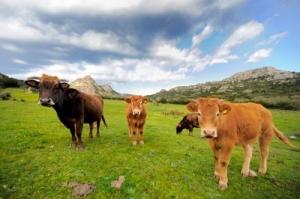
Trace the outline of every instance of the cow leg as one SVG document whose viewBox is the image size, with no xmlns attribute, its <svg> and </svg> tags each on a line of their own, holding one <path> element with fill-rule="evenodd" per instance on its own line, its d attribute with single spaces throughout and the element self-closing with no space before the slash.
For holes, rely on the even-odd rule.
<svg viewBox="0 0 300 199">
<path fill-rule="evenodd" d="M 128 125 L 129 133 L 129 137 L 132 137 L 132 130 L 131 125 L 129 119 L 128 121 Z"/>
<path fill-rule="evenodd" d="M 227 169 L 229 162 L 231 153 L 234 147 L 234 144 L 228 143 L 228 144 L 223 146 L 221 151 L 220 158 L 221 170 L 219 184 L 218 188 L 222 190 L 226 190 L 228 187 L 227 183 L 228 183 L 227 173 Z"/>
<path fill-rule="evenodd" d="M 254 171 L 250 170 L 250 163 L 252 156 L 253 147 L 249 144 L 243 146 L 244 150 L 244 160 L 243 167 L 241 172 L 241 176 L 244 178 L 249 176 L 250 175 L 251 177 L 255 177 L 256 175 L 256 173 Z"/>
<path fill-rule="evenodd" d="M 72 139 L 70 145 L 71 146 L 76 145 L 75 129 L 75 126 L 73 125 L 69 127 L 71 135 L 72 135 Z"/>
<path fill-rule="evenodd" d="M 90 130 L 88 138 L 93 138 L 93 132 L 92 134 L 93 128 L 93 122 L 89 123 L 89 126 Z"/>
<path fill-rule="evenodd" d="M 101 119 L 97 120 L 97 132 L 96 137 L 100 137 L 100 128 L 101 122 L 100 124 L 100 120 Z"/>
<path fill-rule="evenodd" d="M 220 177 L 221 168 L 220 163 L 220 148 L 217 148 L 214 144 L 212 139 L 209 139 L 209 143 L 211 147 L 213 150 L 215 160 L 215 164 L 214 177 L 215 179 L 219 179 Z"/>
<path fill-rule="evenodd" d="M 144 124 L 140 125 L 139 129 L 139 133 L 140 145 L 144 145 L 143 132 Z"/>
<path fill-rule="evenodd" d="M 194 138 L 193 130 L 193 126 L 191 125 L 189 125 L 189 136 L 193 136 Z"/>
<path fill-rule="evenodd" d="M 136 137 L 136 133 L 137 129 L 135 125 L 133 124 L 131 127 L 133 136 L 132 137 L 132 142 L 133 146 L 136 146 L 137 144 Z"/>
<path fill-rule="evenodd" d="M 83 119 L 78 119 L 80 120 L 76 121 L 76 133 L 78 140 L 77 146 L 77 150 L 83 150 L 83 143 L 81 138 L 83 125 Z"/>
<path fill-rule="evenodd" d="M 269 146 L 274 136 L 272 130 L 268 132 L 266 132 L 260 137 L 259 141 L 261 156 L 262 158 L 260 166 L 258 172 L 261 174 L 266 174 L 267 168 L 267 158 L 269 154 Z"/>
</svg>

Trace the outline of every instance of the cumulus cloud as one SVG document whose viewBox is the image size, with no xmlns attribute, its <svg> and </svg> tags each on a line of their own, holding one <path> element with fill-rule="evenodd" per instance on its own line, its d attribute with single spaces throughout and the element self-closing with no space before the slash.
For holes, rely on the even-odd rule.
<svg viewBox="0 0 300 199">
<path fill-rule="evenodd" d="M 245 63 L 256 63 L 262 61 L 266 59 L 270 56 L 272 51 L 273 51 L 273 48 L 268 48 L 270 49 L 262 49 L 255 52 L 251 55 Z"/>
</svg>

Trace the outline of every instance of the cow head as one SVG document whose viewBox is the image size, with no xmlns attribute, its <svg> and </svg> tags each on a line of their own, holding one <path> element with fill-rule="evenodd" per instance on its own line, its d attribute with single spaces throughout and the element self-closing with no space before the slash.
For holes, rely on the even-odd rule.
<svg viewBox="0 0 300 199">
<path fill-rule="evenodd" d="M 180 123 L 174 126 L 176 126 L 176 133 L 179 134 L 182 132 L 183 128 Z"/>
<path fill-rule="evenodd" d="M 42 104 L 41 105 L 50 107 L 55 105 L 58 101 L 61 96 L 62 96 L 62 92 L 63 90 L 68 88 L 70 84 L 64 83 L 69 80 L 61 79 L 57 78 L 59 77 L 54 76 L 50 76 L 43 74 L 42 77 L 36 77 L 38 76 L 30 77 L 24 82 L 31 87 L 36 88 L 39 90 L 39 99 L 38 104 Z"/>
<path fill-rule="evenodd" d="M 220 100 L 215 98 L 200 98 L 195 101 L 197 103 L 192 103 L 187 104 L 187 109 L 192 112 L 197 112 L 198 114 L 198 119 L 201 130 L 201 137 L 214 138 L 218 136 L 218 132 L 217 131 L 219 123 L 219 120 L 220 114 L 224 115 L 228 113 L 231 110 L 229 105 L 223 104 L 220 103 L 224 100 Z"/>
<path fill-rule="evenodd" d="M 132 106 L 132 114 L 138 116 L 140 115 L 143 109 L 143 104 L 146 104 L 149 100 L 148 98 L 144 97 L 143 97 L 140 95 L 133 95 L 133 96 L 129 98 L 125 98 L 125 100 L 126 102 L 131 104 Z"/>
</svg>

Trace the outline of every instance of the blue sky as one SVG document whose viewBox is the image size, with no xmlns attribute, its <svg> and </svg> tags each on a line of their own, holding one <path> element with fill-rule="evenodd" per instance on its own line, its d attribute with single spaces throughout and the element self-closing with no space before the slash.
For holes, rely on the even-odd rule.
<svg viewBox="0 0 300 199">
<path fill-rule="evenodd" d="M 163 89 L 168 89 L 178 86 L 192 85 L 209 81 L 219 81 L 236 73 L 267 66 L 272 66 L 280 70 L 300 72 L 300 1 L 292 0 L 276 0 L 272 1 L 250 0 L 162 0 L 158 1 L 136 0 L 115 0 L 105 1 L 83 0 L 52 0 L 48 2 L 32 0 L 0 0 L 0 72 L 14 78 L 25 79 L 30 76 L 37 76 L 43 73 L 69 79 L 70 82 L 90 74 L 99 85 L 109 84 L 116 92 L 146 95 L 155 93 Z"/>
</svg>

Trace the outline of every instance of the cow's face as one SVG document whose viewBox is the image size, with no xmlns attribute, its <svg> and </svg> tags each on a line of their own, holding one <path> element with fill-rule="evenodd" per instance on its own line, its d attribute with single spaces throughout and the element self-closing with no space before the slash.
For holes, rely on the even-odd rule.
<svg viewBox="0 0 300 199">
<path fill-rule="evenodd" d="M 176 134 L 180 134 L 182 132 L 183 128 L 181 125 L 182 124 L 177 124 L 176 127 Z"/>
<path fill-rule="evenodd" d="M 192 112 L 197 112 L 198 114 L 198 120 L 201 130 L 201 137 L 214 138 L 218 136 L 217 128 L 218 130 L 219 120 L 220 114 L 226 114 L 228 109 L 228 107 L 225 111 L 225 107 L 224 107 L 220 104 L 221 100 L 213 98 L 200 98 L 196 100 L 196 103 L 191 103 L 187 104 L 187 109 Z"/>
<path fill-rule="evenodd" d="M 125 100 L 126 102 L 131 104 L 132 108 L 132 114 L 136 116 L 138 116 L 142 113 L 143 105 L 144 104 L 146 104 L 149 100 L 148 98 L 140 96 L 141 95 L 134 95 L 130 98 L 125 98 Z"/>
<path fill-rule="evenodd" d="M 38 104 L 40 104 L 44 106 L 49 106 L 47 107 L 54 106 L 56 102 L 57 103 L 60 97 L 62 97 L 62 91 L 70 86 L 68 84 L 60 81 L 67 81 L 65 80 L 61 80 L 54 76 L 54 77 L 46 75 L 43 75 L 41 78 L 35 77 L 31 79 L 29 78 L 25 83 L 31 87 L 37 88 L 39 91 L 39 100 Z M 38 79 L 41 81 L 37 81 L 33 79 Z"/>
</svg>

